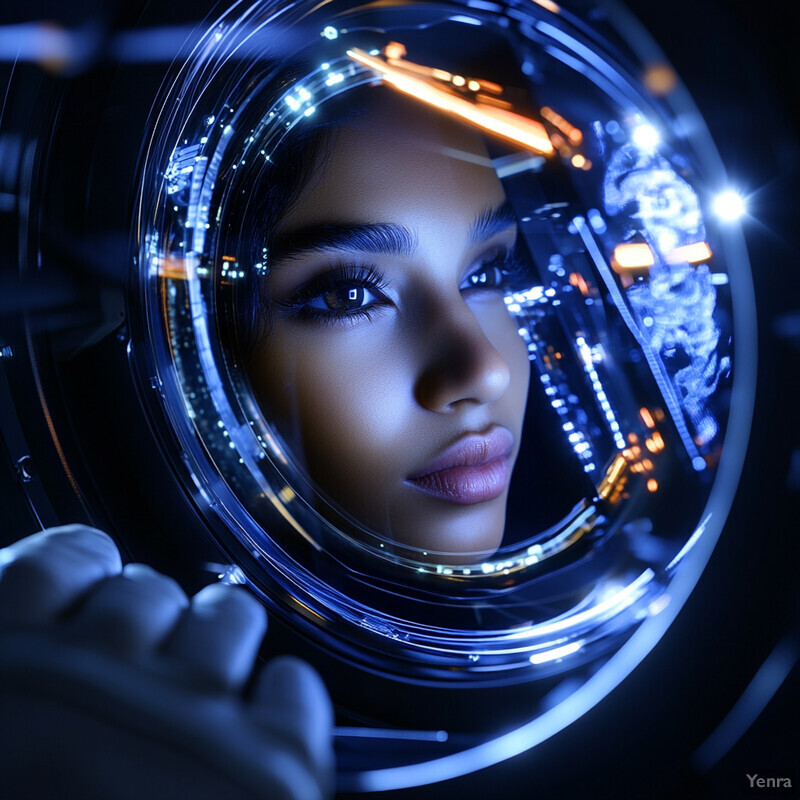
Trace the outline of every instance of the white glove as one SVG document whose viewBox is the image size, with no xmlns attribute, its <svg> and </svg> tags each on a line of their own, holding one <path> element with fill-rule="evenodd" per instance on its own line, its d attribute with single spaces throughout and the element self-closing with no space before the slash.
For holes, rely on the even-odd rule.
<svg viewBox="0 0 800 800">
<path fill-rule="evenodd" d="M 250 682 L 251 673 L 267 624 L 263 607 L 243 589 L 219 584 L 206 587 L 190 600 L 173 580 L 139 563 L 122 567 L 119 553 L 106 533 L 75 525 L 43 531 L 0 551 L 0 770 L 4 797 L 77 797 L 92 800 L 187 797 L 196 800 L 231 798 L 268 798 L 272 800 L 320 800 L 331 795 L 333 779 L 332 706 L 322 681 L 308 664 L 292 657 L 275 658 Z"/>
</svg>

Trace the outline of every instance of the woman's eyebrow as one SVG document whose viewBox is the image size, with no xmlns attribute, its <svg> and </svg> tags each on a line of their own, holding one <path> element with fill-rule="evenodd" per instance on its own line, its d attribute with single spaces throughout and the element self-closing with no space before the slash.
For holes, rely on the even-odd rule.
<svg viewBox="0 0 800 800">
<path fill-rule="evenodd" d="M 355 251 L 375 254 L 410 255 L 416 245 L 415 238 L 409 230 L 401 225 L 386 223 L 376 224 L 321 224 L 303 227 L 289 232 L 273 241 L 269 247 L 270 259 L 272 263 L 293 259 L 304 254 L 333 249 Z"/>
<path fill-rule="evenodd" d="M 518 218 L 510 202 L 506 200 L 498 206 L 488 209 L 476 218 L 470 229 L 470 243 L 474 245 L 484 241 L 518 223 Z"/>
</svg>

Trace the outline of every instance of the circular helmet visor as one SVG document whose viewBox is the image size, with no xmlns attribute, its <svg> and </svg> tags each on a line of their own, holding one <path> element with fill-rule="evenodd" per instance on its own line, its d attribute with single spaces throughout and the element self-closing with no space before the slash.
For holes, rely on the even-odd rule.
<svg viewBox="0 0 800 800">
<path fill-rule="evenodd" d="M 617 39 L 610 43 L 569 11 L 545 1 L 524 6 L 450 3 L 357 6 L 255 2 L 212 23 L 164 88 L 147 145 L 138 213 L 140 330 L 133 352 L 158 394 L 157 408 L 175 432 L 176 460 L 219 545 L 231 557 L 226 579 L 248 583 L 277 615 L 325 650 L 391 680 L 473 687 L 534 686 L 568 672 L 586 679 L 640 629 L 674 615 L 700 572 L 684 565 L 701 538 L 712 545 L 730 502 L 746 437 L 748 402 L 732 407 L 734 330 L 738 380 L 749 380 L 751 331 L 733 312 L 737 295 L 747 291 L 747 260 L 739 241 L 707 211 L 721 180 L 718 165 L 668 65 L 640 66 Z M 535 702 L 515 722 L 536 720 Z"/>
</svg>

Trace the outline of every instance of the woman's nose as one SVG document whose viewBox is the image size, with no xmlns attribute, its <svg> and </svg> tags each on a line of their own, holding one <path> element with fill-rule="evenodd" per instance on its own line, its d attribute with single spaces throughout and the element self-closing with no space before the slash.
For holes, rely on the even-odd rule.
<svg viewBox="0 0 800 800">
<path fill-rule="evenodd" d="M 463 300 L 436 314 L 429 328 L 429 335 L 421 337 L 421 368 L 415 389 L 416 400 L 423 408 L 444 413 L 454 410 L 461 404 L 485 405 L 501 397 L 510 385 L 511 375 L 507 361 L 494 345 L 471 308 Z"/>
</svg>

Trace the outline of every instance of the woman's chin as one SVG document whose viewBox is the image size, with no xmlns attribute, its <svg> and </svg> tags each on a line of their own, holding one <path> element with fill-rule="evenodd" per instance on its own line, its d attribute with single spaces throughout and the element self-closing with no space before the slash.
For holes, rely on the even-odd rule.
<svg viewBox="0 0 800 800">
<path fill-rule="evenodd" d="M 466 565 L 483 563 L 493 557 L 502 544 L 505 526 L 505 497 L 485 504 L 485 508 L 460 509 L 460 513 L 452 513 L 443 521 L 438 514 L 432 519 L 421 518 L 414 524 L 407 524 L 395 528 L 391 537 L 398 545 L 408 547 L 407 556 L 424 563 Z"/>
</svg>

